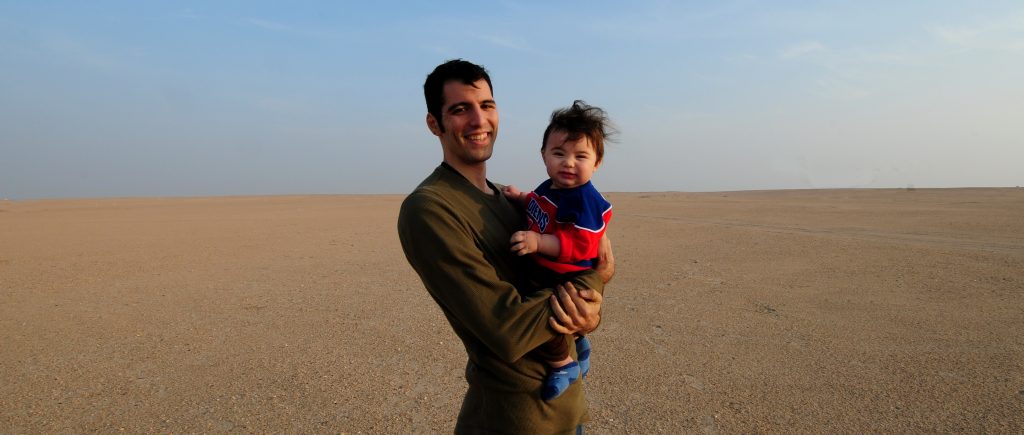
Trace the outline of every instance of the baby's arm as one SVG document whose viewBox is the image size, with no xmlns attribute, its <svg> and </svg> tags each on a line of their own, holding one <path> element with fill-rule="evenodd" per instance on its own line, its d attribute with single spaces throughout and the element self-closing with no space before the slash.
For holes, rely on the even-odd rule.
<svg viewBox="0 0 1024 435">
<path fill-rule="evenodd" d="M 511 250 L 521 256 L 524 255 L 538 252 L 547 256 L 556 257 L 560 254 L 561 244 L 557 236 L 549 234 L 542 234 L 531 231 L 516 231 L 512 236 L 510 241 L 512 245 Z"/>
<path fill-rule="evenodd" d="M 521 256 L 532 253 L 538 252 L 545 255 L 556 257 L 559 255 L 561 246 L 559 239 L 555 236 L 542 234 L 531 231 L 518 231 L 513 234 L 510 241 L 512 246 L 511 250 Z M 516 202 L 525 207 L 527 204 L 529 192 L 522 192 L 513 185 L 508 185 L 503 188 L 503 194 L 508 198 Z"/>
</svg>

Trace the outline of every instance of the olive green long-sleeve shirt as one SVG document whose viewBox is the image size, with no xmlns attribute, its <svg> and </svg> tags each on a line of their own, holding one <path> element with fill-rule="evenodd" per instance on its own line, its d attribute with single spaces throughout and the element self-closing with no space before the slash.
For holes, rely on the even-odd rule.
<svg viewBox="0 0 1024 435">
<path fill-rule="evenodd" d="M 550 402 L 542 401 L 540 394 L 547 367 L 540 361 L 525 356 L 529 351 L 554 337 L 556 333 L 546 323 L 552 312 L 548 304 L 551 289 L 537 289 L 542 275 L 548 273 L 528 258 L 514 255 L 510 250 L 509 240 L 512 233 L 524 228 L 525 218 L 519 206 L 500 195 L 500 186 L 491 186 L 496 194 L 487 196 L 448 165 L 442 164 L 403 201 L 398 222 L 398 231 L 405 255 L 465 346 L 468 356 L 466 378 L 469 385 L 456 426 L 456 433 L 572 433 L 578 425 L 589 419 L 581 381 L 574 383 L 565 394 Z M 588 288 L 603 292 L 603 284 L 595 273 L 587 272 L 574 280 L 577 288 Z"/>
</svg>

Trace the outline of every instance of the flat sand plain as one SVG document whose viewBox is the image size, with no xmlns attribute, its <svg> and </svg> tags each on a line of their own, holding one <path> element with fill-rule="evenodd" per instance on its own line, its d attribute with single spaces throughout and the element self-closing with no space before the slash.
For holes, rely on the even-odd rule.
<svg viewBox="0 0 1024 435">
<path fill-rule="evenodd" d="M 619 271 L 607 291 L 603 325 L 594 335 L 593 371 L 585 381 L 593 421 L 586 427 L 591 433 L 1024 432 L 1024 188 L 999 189 L 826 190 L 701 193 L 610 193 L 616 211 L 611 230 Z M 395 222 L 402 196 L 311 196 L 73 200 L 0 202 L 0 433 L 160 432 L 284 432 L 412 433 L 451 432 L 464 389 L 464 350 L 406 262 L 398 244 Z"/>
</svg>

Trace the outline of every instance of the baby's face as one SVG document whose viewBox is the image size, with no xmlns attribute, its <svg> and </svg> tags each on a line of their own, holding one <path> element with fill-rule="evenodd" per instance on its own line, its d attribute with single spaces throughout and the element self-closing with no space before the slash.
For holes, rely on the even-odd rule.
<svg viewBox="0 0 1024 435">
<path fill-rule="evenodd" d="M 591 179 L 593 172 L 600 166 L 594 147 L 585 135 L 576 140 L 568 140 L 568 132 L 556 130 L 549 133 L 547 144 L 542 151 L 542 155 L 548 175 L 553 182 L 553 188 L 565 189 L 577 187 L 587 183 Z"/>
</svg>

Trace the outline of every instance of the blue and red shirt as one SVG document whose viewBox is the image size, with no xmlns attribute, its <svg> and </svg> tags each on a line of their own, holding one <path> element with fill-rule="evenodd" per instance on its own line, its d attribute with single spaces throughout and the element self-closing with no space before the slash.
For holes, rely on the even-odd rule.
<svg viewBox="0 0 1024 435">
<path fill-rule="evenodd" d="M 561 249 L 558 257 L 551 257 L 540 254 L 533 255 L 538 263 L 558 273 L 576 272 L 592 268 L 597 257 L 601 238 L 612 216 L 612 206 L 596 189 L 589 180 L 586 184 L 570 189 L 553 189 L 551 179 L 544 182 L 528 195 L 526 208 L 529 230 L 558 237 Z"/>
</svg>

